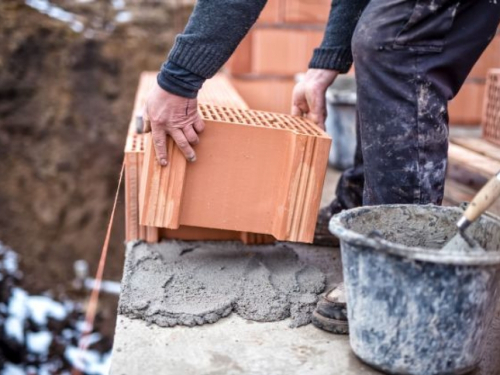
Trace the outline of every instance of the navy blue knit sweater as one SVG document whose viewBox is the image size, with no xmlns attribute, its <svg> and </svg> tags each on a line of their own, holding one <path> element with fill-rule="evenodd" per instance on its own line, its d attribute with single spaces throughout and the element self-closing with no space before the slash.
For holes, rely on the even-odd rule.
<svg viewBox="0 0 500 375">
<path fill-rule="evenodd" d="M 198 0 L 193 12 L 183 33 L 177 36 L 176 41 L 158 76 L 158 83 L 164 89 L 178 95 L 195 98 L 205 79 L 211 78 L 226 62 L 257 19 L 267 0 Z M 328 22 L 322 44 L 315 50 L 308 68 L 327 69 L 336 70 L 342 73 L 347 72 L 352 64 L 351 41 L 354 30 L 358 20 L 369 0 L 333 0 Z"/>
</svg>

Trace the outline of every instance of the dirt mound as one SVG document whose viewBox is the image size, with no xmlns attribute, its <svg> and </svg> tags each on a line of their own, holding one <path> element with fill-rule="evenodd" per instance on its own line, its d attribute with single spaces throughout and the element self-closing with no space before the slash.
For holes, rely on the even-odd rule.
<svg viewBox="0 0 500 375">
<path fill-rule="evenodd" d="M 64 2 L 67 11 L 74 12 L 84 27 L 83 31 L 75 32 L 65 23 L 47 16 L 18 0 L 0 1 L 0 239 L 17 250 L 21 256 L 21 266 L 26 272 L 25 285 L 30 291 L 37 292 L 63 285 L 73 278 L 73 261 L 86 258 L 94 272 L 103 239 L 121 164 L 125 136 L 140 71 L 158 69 L 173 41 L 176 29 L 180 29 L 189 13 L 189 5 L 179 11 L 168 2 L 136 2 L 128 5 L 133 20 L 128 23 L 113 23 L 113 9 L 108 9 L 112 2 L 98 0 L 88 3 Z M 121 203 L 113 236 L 106 277 L 119 281 L 123 265 L 123 205 Z"/>
</svg>

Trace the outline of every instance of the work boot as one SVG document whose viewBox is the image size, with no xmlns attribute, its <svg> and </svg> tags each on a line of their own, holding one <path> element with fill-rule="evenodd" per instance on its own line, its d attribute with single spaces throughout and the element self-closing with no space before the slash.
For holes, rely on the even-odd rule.
<svg viewBox="0 0 500 375">
<path fill-rule="evenodd" d="M 316 308 L 313 313 L 311 319 L 314 326 L 323 330 L 336 334 L 349 334 L 346 302 L 345 297 L 344 284 L 342 283 L 336 287 L 328 290 L 321 298 L 318 302 Z"/>
<path fill-rule="evenodd" d="M 321 208 L 318 214 L 313 243 L 315 245 L 320 246 L 339 247 L 339 239 L 330 232 L 328 227 L 331 217 L 340 212 L 344 209 L 336 199 L 327 206 Z"/>
</svg>

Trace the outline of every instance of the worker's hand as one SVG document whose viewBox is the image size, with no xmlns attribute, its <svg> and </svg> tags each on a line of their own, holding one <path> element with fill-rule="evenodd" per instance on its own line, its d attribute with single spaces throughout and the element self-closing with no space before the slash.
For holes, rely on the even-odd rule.
<svg viewBox="0 0 500 375">
<path fill-rule="evenodd" d="M 333 83 L 338 74 L 338 71 L 322 69 L 309 69 L 306 74 L 304 80 L 296 85 L 293 91 L 291 114 L 305 117 L 317 124 L 320 128 L 325 129 L 326 109 L 326 101 L 325 96 L 327 88 Z"/>
<path fill-rule="evenodd" d="M 194 162 L 197 158 L 192 146 L 199 143 L 198 133 L 202 132 L 205 126 L 198 112 L 197 99 L 190 99 L 172 94 L 164 90 L 156 83 L 147 98 L 144 113 L 144 129 L 146 132 L 151 131 L 157 159 L 162 166 L 167 166 L 167 153 L 166 140 L 167 134 L 171 136 L 182 152 L 188 161 Z"/>
</svg>

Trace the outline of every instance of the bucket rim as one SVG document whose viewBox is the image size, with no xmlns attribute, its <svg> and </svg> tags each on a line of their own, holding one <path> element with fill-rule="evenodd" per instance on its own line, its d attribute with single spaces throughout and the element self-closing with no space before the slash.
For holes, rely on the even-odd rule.
<svg viewBox="0 0 500 375">
<path fill-rule="evenodd" d="M 500 267 L 500 250 L 496 252 L 489 251 L 478 255 L 464 254 L 444 254 L 438 249 L 405 246 L 394 242 L 379 238 L 372 238 L 354 231 L 346 228 L 342 221 L 346 216 L 359 214 L 364 211 L 366 212 L 370 209 L 383 208 L 390 208 L 413 207 L 416 205 L 408 204 L 393 204 L 389 205 L 366 206 L 345 210 L 333 216 L 329 223 L 329 231 L 341 239 L 341 247 L 343 241 L 351 245 L 367 247 L 375 250 L 404 258 L 425 262 L 441 264 L 471 266 L 491 266 Z M 443 207 L 430 204 L 431 205 L 418 205 L 433 211 L 444 210 L 461 213 L 464 211 L 455 207 Z M 483 215 L 484 220 L 498 221 Z"/>
</svg>

